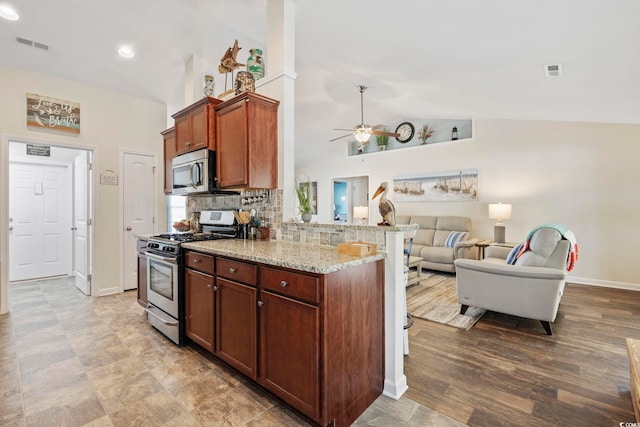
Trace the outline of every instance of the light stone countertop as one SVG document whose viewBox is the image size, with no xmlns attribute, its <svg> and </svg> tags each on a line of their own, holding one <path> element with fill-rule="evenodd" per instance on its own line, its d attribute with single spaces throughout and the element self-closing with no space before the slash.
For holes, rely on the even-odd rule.
<svg viewBox="0 0 640 427">
<path fill-rule="evenodd" d="M 359 257 L 339 254 L 336 246 L 298 243 L 285 241 L 262 240 L 224 239 L 219 240 L 182 243 L 181 247 L 206 253 L 231 257 L 276 266 L 314 273 L 325 274 L 386 258 L 385 253 L 379 252 L 371 256 Z"/>
</svg>

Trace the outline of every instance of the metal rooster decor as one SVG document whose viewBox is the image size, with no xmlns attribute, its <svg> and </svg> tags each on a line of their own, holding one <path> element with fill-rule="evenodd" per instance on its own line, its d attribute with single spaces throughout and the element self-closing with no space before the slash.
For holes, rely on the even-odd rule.
<svg viewBox="0 0 640 427">
<path fill-rule="evenodd" d="M 388 182 L 382 182 L 374 194 L 372 200 L 376 198 L 378 195 L 382 194 L 379 201 L 379 211 L 382 217 L 383 221 L 377 224 L 380 225 L 396 226 L 395 212 L 395 208 L 392 202 L 386 198 L 387 193 L 388 189 Z"/>
</svg>

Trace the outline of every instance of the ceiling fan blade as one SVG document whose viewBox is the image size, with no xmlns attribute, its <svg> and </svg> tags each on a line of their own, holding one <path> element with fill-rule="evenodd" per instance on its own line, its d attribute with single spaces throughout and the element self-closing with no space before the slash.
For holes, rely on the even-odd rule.
<svg viewBox="0 0 640 427">
<path fill-rule="evenodd" d="M 348 136 L 350 136 L 353 134 L 349 133 L 351 134 L 347 134 L 330 140 L 328 141 L 330 142 L 337 141 L 335 140 L 341 139 Z"/>
<path fill-rule="evenodd" d="M 397 133 L 389 132 L 385 132 L 376 130 L 372 130 L 371 133 L 374 135 L 383 135 L 391 137 L 397 137 L 400 135 Z"/>
<path fill-rule="evenodd" d="M 354 132 L 353 131 L 353 129 L 338 129 L 334 128 L 333 130 L 346 131 Z"/>
</svg>

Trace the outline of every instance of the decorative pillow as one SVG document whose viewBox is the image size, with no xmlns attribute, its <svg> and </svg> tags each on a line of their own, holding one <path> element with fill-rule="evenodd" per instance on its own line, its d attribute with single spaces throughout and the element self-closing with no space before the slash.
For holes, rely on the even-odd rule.
<svg viewBox="0 0 640 427">
<path fill-rule="evenodd" d="M 452 248 L 460 241 L 464 240 L 465 236 L 466 236 L 467 232 L 465 232 L 451 231 L 444 244 L 444 247 L 448 247 Z"/>
<path fill-rule="evenodd" d="M 520 251 L 524 245 L 524 243 L 520 243 L 513 248 L 508 255 L 506 259 L 506 264 L 511 265 L 515 264 L 517 255 Z"/>
</svg>

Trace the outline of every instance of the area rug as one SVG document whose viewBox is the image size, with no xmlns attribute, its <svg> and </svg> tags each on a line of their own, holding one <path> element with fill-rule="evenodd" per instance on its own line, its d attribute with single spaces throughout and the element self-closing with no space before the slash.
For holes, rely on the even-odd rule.
<svg viewBox="0 0 640 427">
<path fill-rule="evenodd" d="M 467 330 L 471 328 L 481 317 L 486 310 L 470 306 L 464 315 L 459 314 L 460 306 L 457 302 L 457 294 L 455 280 L 455 274 L 422 272 L 423 279 L 417 284 L 411 286 L 406 289 L 407 297 L 407 312 L 414 317 L 428 320 Z"/>
</svg>

